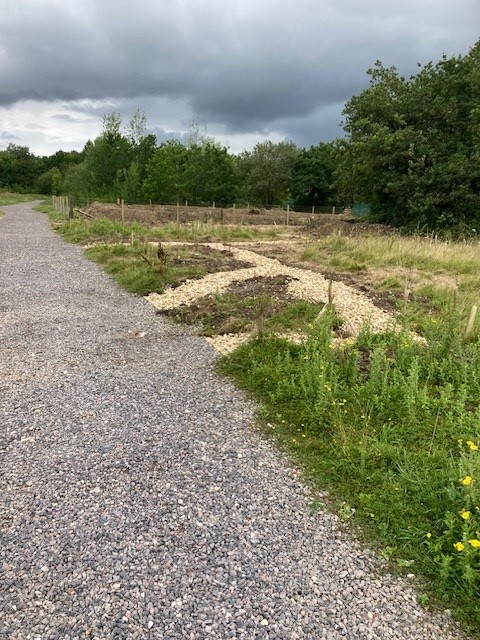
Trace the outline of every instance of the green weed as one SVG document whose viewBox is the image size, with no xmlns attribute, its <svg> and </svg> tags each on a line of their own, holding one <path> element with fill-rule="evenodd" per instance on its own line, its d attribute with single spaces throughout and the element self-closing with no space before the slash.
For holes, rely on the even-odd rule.
<svg viewBox="0 0 480 640">
<path fill-rule="evenodd" d="M 100 244 L 90 248 L 86 249 L 85 253 L 88 258 L 102 265 L 106 272 L 112 276 L 114 280 L 124 287 L 127 291 L 141 295 L 146 295 L 152 292 L 162 292 L 166 286 L 176 284 L 188 278 L 195 278 L 202 277 L 206 273 L 197 267 L 193 268 L 186 266 L 182 267 L 169 265 L 168 252 L 165 256 L 165 261 L 161 261 L 157 258 L 154 247 L 147 244 L 137 243 L 132 246 L 127 244 L 107 245 Z"/>
</svg>

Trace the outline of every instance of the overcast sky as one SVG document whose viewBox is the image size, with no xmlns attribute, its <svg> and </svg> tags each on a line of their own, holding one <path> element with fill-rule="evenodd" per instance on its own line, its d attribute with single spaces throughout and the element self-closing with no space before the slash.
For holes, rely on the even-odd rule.
<svg viewBox="0 0 480 640">
<path fill-rule="evenodd" d="M 290 140 L 307 147 L 342 135 L 341 114 L 345 101 L 369 85 L 366 71 L 378 58 L 387 66 L 395 65 L 406 76 L 416 72 L 416 62 L 438 61 L 442 55 L 466 54 L 480 36 L 480 0 L 135 0 L 0 0 L 0 149 L 10 142 L 27 146 L 36 154 L 49 155 L 58 150 L 82 149 L 86 141 L 100 134 L 102 113 L 120 112 L 126 125 L 137 108 L 146 113 L 148 128 L 160 141 L 186 133 L 193 119 L 198 119 L 211 135 L 236 153 L 262 140 Z"/>
</svg>

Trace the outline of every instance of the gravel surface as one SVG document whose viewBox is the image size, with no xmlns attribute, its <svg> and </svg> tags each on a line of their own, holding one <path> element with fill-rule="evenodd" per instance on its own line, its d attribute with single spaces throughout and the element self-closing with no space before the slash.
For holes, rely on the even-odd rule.
<svg viewBox="0 0 480 640">
<path fill-rule="evenodd" d="M 0 636 L 8 640 L 116 639 L 202 639 L 206 638 L 321 639 L 460 639 L 448 616 L 434 617 L 417 606 L 414 592 L 407 583 L 381 574 L 379 562 L 339 528 L 336 516 L 308 508 L 309 495 L 295 472 L 251 429 L 252 409 L 242 394 L 212 372 L 216 354 L 206 341 L 163 321 L 143 299 L 124 293 L 83 256 L 80 247 L 66 245 L 50 231 L 46 218 L 25 204 L 2 208 L 7 214 L 0 222 Z"/>
<path fill-rule="evenodd" d="M 279 261 L 231 244 L 225 245 L 221 243 L 207 243 L 208 247 L 221 251 L 228 251 L 239 261 L 251 263 L 255 266 L 224 272 L 218 272 L 209 274 L 200 280 L 189 280 L 180 286 L 168 290 L 162 294 L 152 293 L 147 298 L 158 310 L 174 309 L 182 304 L 190 304 L 197 299 L 206 295 L 224 292 L 234 282 L 259 277 L 274 277 L 280 275 L 289 275 L 292 279 L 288 286 L 288 293 L 294 297 L 312 302 L 329 302 L 329 282 L 322 274 L 306 269 L 295 268 L 283 264 Z M 374 331 L 382 331 L 395 322 L 391 316 L 371 302 L 367 296 L 341 282 L 331 282 L 333 303 L 337 311 L 345 320 L 345 328 L 354 335 L 358 333 L 367 320 Z"/>
</svg>

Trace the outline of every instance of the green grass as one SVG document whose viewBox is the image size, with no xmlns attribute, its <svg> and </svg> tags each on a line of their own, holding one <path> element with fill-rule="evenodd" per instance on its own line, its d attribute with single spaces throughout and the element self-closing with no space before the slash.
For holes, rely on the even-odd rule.
<svg viewBox="0 0 480 640">
<path fill-rule="evenodd" d="M 419 269 L 428 273 L 451 273 L 468 275 L 478 273 L 480 265 L 480 256 L 478 250 L 478 242 L 460 243 L 441 241 L 432 242 L 425 238 L 394 236 L 381 237 L 365 236 L 350 237 L 338 236 L 326 236 L 311 244 L 305 250 L 301 258 L 321 264 L 327 262 L 338 267 L 345 265 L 345 271 L 353 271 L 375 267 L 387 267 L 407 269 Z"/>
<path fill-rule="evenodd" d="M 270 295 L 240 295 L 228 292 L 205 298 L 200 300 L 190 308 L 180 308 L 169 313 L 175 320 L 189 324 L 197 324 L 200 335 L 209 336 L 245 332 L 278 332 L 283 333 L 287 331 L 303 332 L 321 311 L 323 305 L 300 301 L 292 303 L 288 303 Z"/>
<path fill-rule="evenodd" d="M 116 222 L 106 218 L 85 219 L 81 218 L 66 219 L 64 214 L 54 210 L 48 205 L 40 205 L 37 210 L 49 214 L 52 225 L 57 232 L 69 242 L 83 244 L 89 244 L 97 242 L 112 243 L 135 240 L 142 242 L 151 241 L 215 242 L 248 241 L 258 239 L 275 239 L 281 235 L 283 230 L 269 229 L 257 229 L 245 226 L 232 226 L 214 225 L 207 223 L 195 223 L 178 225 L 171 223 L 155 227 L 146 226 L 135 222 L 129 223 Z"/>
<path fill-rule="evenodd" d="M 233 377 L 243 387 L 254 393 L 262 406 L 259 416 L 267 431 L 275 433 L 281 446 L 288 448 L 298 460 L 309 479 L 322 489 L 328 488 L 340 516 L 359 523 L 369 544 L 378 545 L 393 563 L 424 579 L 424 598 L 453 609 L 468 630 L 479 629 L 480 550 L 473 546 L 480 537 L 480 453 L 474 448 L 480 445 L 480 340 L 464 341 L 456 313 L 452 311 L 440 321 L 423 325 L 428 346 L 412 340 L 409 333 L 374 336 L 367 330 L 352 344 L 334 346 L 331 341 L 332 318 L 325 314 L 315 323 L 306 344 L 296 345 L 268 336 L 251 341 L 220 362 L 221 371 Z M 462 484 L 461 478 L 473 478 L 472 484 Z M 460 542 L 464 550 L 457 551 L 453 545 Z"/>
<path fill-rule="evenodd" d="M 199 268 L 169 266 L 167 253 L 167 265 L 163 269 L 154 252 L 153 246 L 136 243 L 134 245 L 120 244 L 115 245 L 107 244 L 99 244 L 85 250 L 85 254 L 88 258 L 102 265 L 104 269 L 114 280 L 128 291 L 140 295 L 146 295 L 152 292 L 162 292 L 166 286 L 174 284 L 187 279 L 203 277 L 206 273 Z"/>
<path fill-rule="evenodd" d="M 466 323 L 473 305 L 480 305 L 480 245 L 478 241 L 462 242 L 432 241 L 427 238 L 395 236 L 382 237 L 362 236 L 355 237 L 329 236 L 308 244 L 300 255 L 300 259 L 319 265 L 324 272 L 361 272 L 369 284 L 380 291 L 390 291 L 400 296 L 406 289 L 410 289 L 410 319 L 414 329 L 420 329 L 425 316 L 440 315 L 454 303 L 462 323 Z M 478 322 L 473 332 L 479 333 Z"/>
<path fill-rule="evenodd" d="M 0 205 L 9 205 L 16 204 L 38 200 L 44 200 L 46 196 L 37 194 L 24 194 L 16 193 L 5 191 L 0 191 Z"/>
</svg>

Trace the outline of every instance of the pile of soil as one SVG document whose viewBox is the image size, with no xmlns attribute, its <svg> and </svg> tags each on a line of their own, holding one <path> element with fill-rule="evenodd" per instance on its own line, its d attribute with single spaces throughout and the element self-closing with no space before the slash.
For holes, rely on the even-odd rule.
<svg viewBox="0 0 480 640">
<path fill-rule="evenodd" d="M 304 230 L 310 235 L 317 237 L 328 235 L 339 235 L 348 236 L 373 235 L 377 236 L 392 235 L 397 233 L 395 229 L 386 225 L 370 223 L 364 220 L 345 214 L 318 214 L 310 217 L 308 223 L 304 226 Z"/>
</svg>

